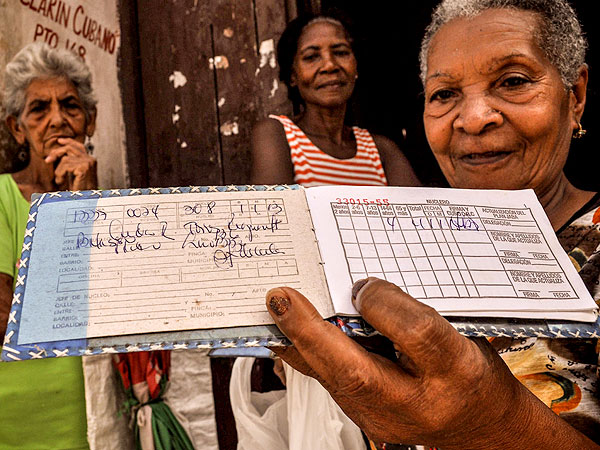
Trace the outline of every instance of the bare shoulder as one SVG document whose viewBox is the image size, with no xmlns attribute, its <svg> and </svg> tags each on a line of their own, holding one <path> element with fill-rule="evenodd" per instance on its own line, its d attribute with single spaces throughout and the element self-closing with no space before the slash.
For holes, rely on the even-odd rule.
<svg viewBox="0 0 600 450">
<path fill-rule="evenodd" d="M 372 137 L 382 158 L 384 158 L 395 153 L 402 153 L 401 149 L 398 146 L 393 140 L 383 135 L 375 134 L 371 134 Z"/>
<path fill-rule="evenodd" d="M 269 117 L 260 120 L 254 125 L 252 133 L 253 135 L 257 134 L 262 135 L 266 134 L 269 135 L 281 135 L 285 136 L 285 132 L 282 123 L 278 120 L 274 118 Z"/>
<path fill-rule="evenodd" d="M 253 154 L 268 153 L 272 158 L 274 150 L 278 153 L 289 153 L 289 146 L 283 126 L 278 120 L 271 118 L 265 118 L 255 124 L 252 131 L 252 150 Z"/>
<path fill-rule="evenodd" d="M 283 126 L 278 120 L 271 118 L 266 118 L 256 123 L 253 128 L 251 142 L 252 157 L 251 182 L 255 184 L 288 184 L 293 183 L 293 166 L 290 154 L 290 149 Z"/>
<path fill-rule="evenodd" d="M 394 141 L 384 135 L 371 134 L 379 152 L 386 176 L 389 185 L 396 186 L 421 186 L 422 184 L 418 179 L 410 163 L 398 145 Z"/>
</svg>

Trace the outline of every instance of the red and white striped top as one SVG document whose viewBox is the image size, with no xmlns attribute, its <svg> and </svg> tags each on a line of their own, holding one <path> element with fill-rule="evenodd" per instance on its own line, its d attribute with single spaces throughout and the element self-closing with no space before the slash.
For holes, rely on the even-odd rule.
<svg viewBox="0 0 600 450">
<path fill-rule="evenodd" d="M 340 159 L 330 156 L 319 149 L 293 121 L 286 116 L 269 115 L 269 117 L 277 120 L 283 125 L 288 143 L 291 151 L 291 157 L 294 168 L 294 179 L 296 183 L 306 187 L 329 185 L 388 185 L 382 165 L 379 153 L 371 134 L 367 130 L 356 127 L 353 128 L 357 149 L 356 155 L 349 159 Z"/>
</svg>

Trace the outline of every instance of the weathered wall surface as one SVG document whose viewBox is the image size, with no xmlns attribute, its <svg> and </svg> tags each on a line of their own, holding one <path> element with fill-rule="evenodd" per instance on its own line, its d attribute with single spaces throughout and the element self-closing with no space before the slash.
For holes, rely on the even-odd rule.
<svg viewBox="0 0 600 450">
<path fill-rule="evenodd" d="M 125 138 L 121 98 L 118 81 L 117 58 L 121 42 L 119 21 L 117 9 L 117 0 L 0 0 L 0 67 L 4 67 L 22 46 L 35 41 L 43 41 L 54 47 L 70 49 L 83 58 L 90 67 L 93 75 L 93 83 L 98 102 L 97 130 L 91 141 L 95 144 L 94 154 L 98 160 L 99 174 L 99 183 L 102 188 L 126 187 L 128 183 L 125 150 Z M 0 86 L 3 86 L 3 69 L 0 78 Z"/>
<path fill-rule="evenodd" d="M 275 45 L 287 22 L 286 5 L 284 0 L 213 0 L 209 1 L 187 0 L 147 0 L 138 3 L 138 18 L 141 72 L 148 167 L 148 183 L 153 186 L 243 184 L 248 183 L 250 164 L 250 138 L 253 125 L 271 113 L 290 113 L 291 109 L 284 85 L 279 83 L 275 55 Z"/>
</svg>

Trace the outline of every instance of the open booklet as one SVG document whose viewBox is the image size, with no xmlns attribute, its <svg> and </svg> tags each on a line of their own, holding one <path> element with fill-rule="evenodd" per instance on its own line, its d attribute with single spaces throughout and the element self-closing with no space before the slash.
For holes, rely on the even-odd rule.
<svg viewBox="0 0 600 450">
<path fill-rule="evenodd" d="M 370 276 L 389 280 L 446 316 L 571 320 L 581 322 L 596 322 L 598 309 L 558 241 L 533 191 L 487 191 L 426 188 L 364 187 L 233 186 L 141 189 L 51 193 L 34 196 L 3 351 L 3 360 L 38 349 L 37 356 L 56 356 L 47 348 L 77 349 L 68 354 L 84 354 L 91 338 L 120 337 L 135 346 L 135 336 L 189 330 L 205 330 L 273 324 L 265 306 L 265 292 L 274 286 L 293 286 L 311 300 L 324 317 L 358 315 L 350 302 L 352 282 Z"/>
</svg>

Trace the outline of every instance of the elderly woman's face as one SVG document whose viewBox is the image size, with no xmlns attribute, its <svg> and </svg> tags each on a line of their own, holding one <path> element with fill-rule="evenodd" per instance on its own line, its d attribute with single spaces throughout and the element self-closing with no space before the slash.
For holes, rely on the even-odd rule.
<svg viewBox="0 0 600 450">
<path fill-rule="evenodd" d="M 573 112 L 575 101 L 574 94 L 566 92 L 557 69 L 548 62 L 532 36 L 537 23 L 533 13 L 495 9 L 487 11 L 472 19 L 456 19 L 443 26 L 434 37 L 429 53 L 425 92 L 424 122 L 428 141 L 450 185 L 463 188 L 490 188 L 507 189 L 534 188 L 539 193 L 549 189 L 561 174 L 567 157 L 572 131 L 577 122 Z"/>
<path fill-rule="evenodd" d="M 294 59 L 291 82 L 293 86 L 297 86 L 300 95 L 307 104 L 315 104 L 325 106 L 337 106 L 346 103 L 352 94 L 357 74 L 357 63 L 350 43 L 343 28 L 338 25 L 324 21 L 308 25 L 303 31 L 299 39 L 297 52 Z"/>
<path fill-rule="evenodd" d="M 26 91 L 25 100 L 25 106 L 17 122 L 16 129 L 13 133 L 19 143 L 28 142 L 33 153 L 43 157 L 47 156 L 52 149 L 61 145 L 57 142 L 59 138 L 71 138 L 80 142 L 84 141 L 86 134 L 93 134 L 93 123 L 88 123 L 77 91 L 71 82 L 64 78 L 52 78 L 48 79 L 36 79 L 31 82 Z"/>
</svg>

